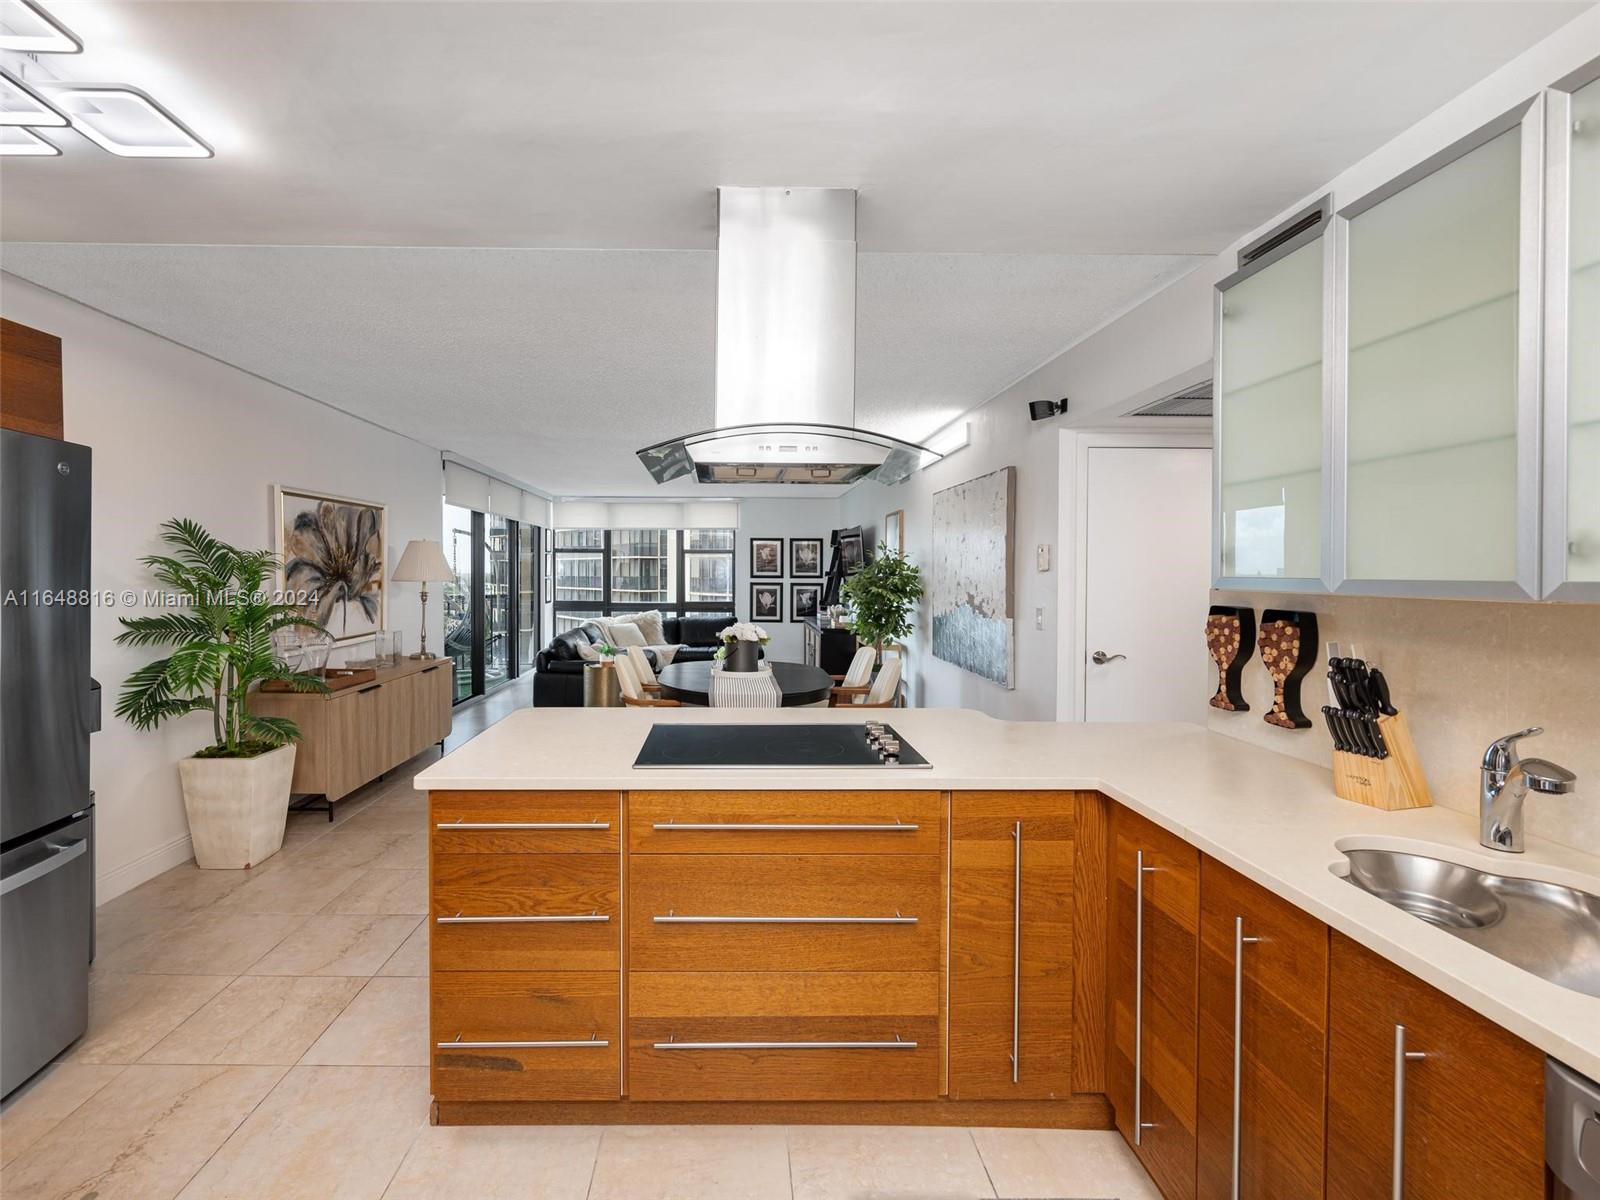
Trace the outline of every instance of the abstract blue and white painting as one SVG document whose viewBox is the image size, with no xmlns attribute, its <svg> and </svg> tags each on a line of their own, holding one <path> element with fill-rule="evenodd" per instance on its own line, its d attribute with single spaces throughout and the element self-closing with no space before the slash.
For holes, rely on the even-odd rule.
<svg viewBox="0 0 1600 1200">
<path fill-rule="evenodd" d="M 932 509 L 932 577 L 929 592 L 933 653 L 939 658 L 1010 689 L 1014 687 L 1014 625 L 1012 579 L 1014 534 L 1014 468 L 1009 466 L 934 494 Z"/>
</svg>

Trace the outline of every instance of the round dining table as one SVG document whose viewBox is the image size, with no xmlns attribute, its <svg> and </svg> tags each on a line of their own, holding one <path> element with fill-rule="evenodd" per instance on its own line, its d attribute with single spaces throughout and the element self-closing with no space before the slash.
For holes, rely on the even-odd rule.
<svg viewBox="0 0 1600 1200">
<path fill-rule="evenodd" d="M 827 699 L 835 682 L 831 675 L 817 667 L 806 664 L 765 660 L 781 693 L 782 707 L 817 704 Z M 706 706 L 710 705 L 711 674 L 715 663 L 708 661 L 672 663 L 658 671 L 661 698 L 678 700 L 682 704 Z"/>
</svg>

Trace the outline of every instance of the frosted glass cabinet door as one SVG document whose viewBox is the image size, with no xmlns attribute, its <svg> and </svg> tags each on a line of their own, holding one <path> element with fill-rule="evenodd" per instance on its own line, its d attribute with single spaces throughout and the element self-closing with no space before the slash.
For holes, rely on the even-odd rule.
<svg viewBox="0 0 1600 1200">
<path fill-rule="evenodd" d="M 1600 583 L 1600 84 L 1599 80 L 1576 91 L 1571 98 L 1567 345 L 1566 550 L 1566 578 L 1572 582 Z"/>
<path fill-rule="evenodd" d="M 1234 283 L 1223 281 L 1219 297 L 1217 364 L 1217 459 L 1221 580 L 1288 579 L 1314 582 L 1321 578 L 1323 467 L 1323 241 L 1316 239 Z"/>
<path fill-rule="evenodd" d="M 1518 579 L 1519 282 L 1522 258 L 1521 210 L 1522 130 L 1515 126 L 1371 206 L 1352 205 L 1348 228 L 1348 331 L 1344 579 L 1351 581 L 1454 581 L 1515 583 Z"/>
</svg>

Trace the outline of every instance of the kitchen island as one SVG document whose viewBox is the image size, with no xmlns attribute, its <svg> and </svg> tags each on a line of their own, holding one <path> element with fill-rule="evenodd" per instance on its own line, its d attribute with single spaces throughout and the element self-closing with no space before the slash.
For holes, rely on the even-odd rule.
<svg viewBox="0 0 1600 1200">
<path fill-rule="evenodd" d="M 895 710 L 884 714 L 931 768 L 635 770 L 632 763 L 655 723 L 862 722 L 849 711 L 522 710 L 418 775 L 416 786 L 431 793 L 433 1082 L 439 1121 L 789 1121 L 1019 1124 L 1127 1128 L 1140 1101 L 1167 1129 L 1144 1133 L 1144 1145 L 1163 1144 L 1169 1128 L 1204 1146 L 1205 1046 L 1196 1051 L 1196 994 L 1206 1008 L 1200 878 L 1226 883 L 1241 906 L 1257 895 L 1296 916 L 1327 954 L 1364 953 L 1472 1016 L 1542 1063 L 1541 1050 L 1592 1077 L 1600 1074 L 1600 1001 L 1526 973 L 1358 890 L 1331 870 L 1351 845 L 1446 848 L 1453 858 L 1596 890 L 1596 860 L 1556 845 L 1537 844 L 1513 862 L 1478 848 L 1474 818 L 1445 807 L 1386 813 L 1337 799 L 1328 771 L 1191 726 L 1006 723 L 964 710 Z M 1156 976 L 1133 975 L 1135 941 L 1145 962 L 1190 953 L 1169 996 Z M 1155 1047 L 1187 1018 L 1187 1046 L 1168 1058 Z M 1175 1063 L 1176 1085 L 1157 1077 Z"/>
</svg>

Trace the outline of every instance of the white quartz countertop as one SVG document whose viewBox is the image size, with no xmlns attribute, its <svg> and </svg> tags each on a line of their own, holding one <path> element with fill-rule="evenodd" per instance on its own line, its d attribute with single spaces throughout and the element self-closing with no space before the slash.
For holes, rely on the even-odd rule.
<svg viewBox="0 0 1600 1200">
<path fill-rule="evenodd" d="M 527 708 L 516 712 L 415 776 L 418 790 L 505 789 L 698 790 L 873 789 L 1098 789 L 1593 1079 L 1600 1079 L 1600 1002 L 1514 967 L 1361 891 L 1329 870 L 1342 859 L 1340 847 L 1411 849 L 1505 874 L 1551 880 L 1600 894 L 1600 859 L 1533 838 L 1525 855 L 1501 854 L 1479 848 L 1474 817 L 1442 806 L 1388 814 L 1336 797 L 1330 771 L 1186 724 L 1083 724 L 998 721 L 978 712 L 953 709 L 899 709 L 879 714 L 933 764 L 933 769 L 636 770 L 631 766 L 652 724 L 663 721 L 731 724 L 861 722 L 862 714 L 830 709 L 771 710 Z"/>
</svg>

